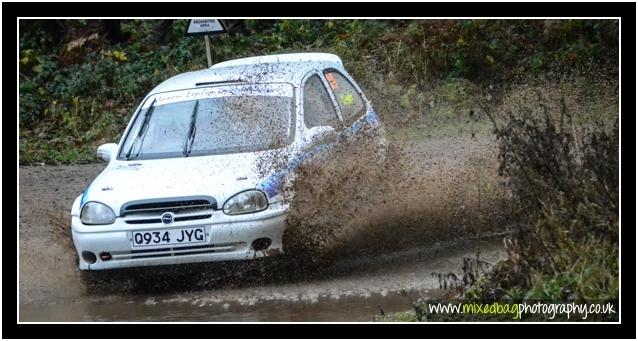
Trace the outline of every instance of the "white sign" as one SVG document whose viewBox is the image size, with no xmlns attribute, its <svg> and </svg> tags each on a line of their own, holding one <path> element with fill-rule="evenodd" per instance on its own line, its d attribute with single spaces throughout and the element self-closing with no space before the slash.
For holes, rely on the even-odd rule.
<svg viewBox="0 0 638 341">
<path fill-rule="evenodd" d="M 187 31 L 187 35 L 207 35 L 218 34 L 227 32 L 226 29 L 220 20 L 216 19 L 190 19 Z"/>
</svg>

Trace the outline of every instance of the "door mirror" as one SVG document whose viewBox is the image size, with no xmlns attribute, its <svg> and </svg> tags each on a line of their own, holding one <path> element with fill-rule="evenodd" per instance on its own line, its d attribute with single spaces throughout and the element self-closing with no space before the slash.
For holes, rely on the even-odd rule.
<svg viewBox="0 0 638 341">
<path fill-rule="evenodd" d="M 310 140 L 314 140 L 321 139 L 325 137 L 333 135 L 336 136 L 336 131 L 333 127 L 327 126 L 317 126 L 315 127 L 309 128 L 306 133 L 307 138 Z"/>
<path fill-rule="evenodd" d="M 109 162 L 113 157 L 117 151 L 118 144 L 114 143 L 108 143 L 102 145 L 98 147 L 97 152 L 97 156 L 104 161 Z"/>
<path fill-rule="evenodd" d="M 308 129 L 305 134 L 305 139 L 309 145 L 315 145 L 327 143 L 331 142 L 336 140 L 337 134 L 336 130 L 332 127 L 328 126 L 317 126 Z"/>
</svg>

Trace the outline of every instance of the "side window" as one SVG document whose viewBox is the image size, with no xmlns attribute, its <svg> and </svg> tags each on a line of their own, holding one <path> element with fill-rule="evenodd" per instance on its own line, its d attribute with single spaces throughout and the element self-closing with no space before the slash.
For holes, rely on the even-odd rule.
<svg viewBox="0 0 638 341">
<path fill-rule="evenodd" d="M 327 91 L 318 75 L 312 75 L 307 81 L 304 87 L 303 104 L 305 125 L 309 128 L 317 126 L 330 126 L 336 128 L 340 125 L 335 109 Z"/>
<path fill-rule="evenodd" d="M 336 97 L 346 126 L 349 126 L 366 112 L 366 106 L 364 101 L 353 85 L 349 81 L 349 80 L 337 71 L 332 69 L 324 70 L 324 75 Z"/>
</svg>

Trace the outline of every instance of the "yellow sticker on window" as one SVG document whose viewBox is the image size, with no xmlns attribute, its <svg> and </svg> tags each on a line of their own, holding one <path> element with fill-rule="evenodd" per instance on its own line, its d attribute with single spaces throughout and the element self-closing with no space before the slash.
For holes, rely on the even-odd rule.
<svg viewBox="0 0 638 341">
<path fill-rule="evenodd" d="M 345 94 L 341 95 L 340 99 L 342 104 L 346 105 L 344 106 L 349 106 L 353 105 L 354 101 L 354 96 L 350 93 Z"/>
</svg>

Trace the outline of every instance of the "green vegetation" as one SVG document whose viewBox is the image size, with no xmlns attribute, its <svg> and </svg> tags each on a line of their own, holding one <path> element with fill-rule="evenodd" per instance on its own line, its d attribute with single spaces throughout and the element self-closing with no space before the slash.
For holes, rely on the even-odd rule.
<svg viewBox="0 0 638 341">
<path fill-rule="evenodd" d="M 520 208 L 519 215 L 523 224 L 515 240 L 508 244 L 509 259 L 499 265 L 484 286 L 491 289 L 479 291 L 481 297 L 530 298 L 560 300 L 598 299 L 613 300 L 618 298 L 619 255 L 618 251 L 619 233 L 619 142 L 617 115 L 585 125 L 578 124 L 563 100 L 559 105 L 555 113 L 540 93 L 535 101 L 530 99 L 517 106 L 518 110 L 509 112 L 502 118 L 504 123 L 495 123 L 501 151 L 501 171 L 509 180 L 511 189 Z"/>
<path fill-rule="evenodd" d="M 464 268 L 463 278 L 473 279 L 450 297 L 468 302 L 491 303 L 495 301 L 517 303 L 529 300 L 548 302 L 613 302 L 618 309 L 619 289 L 619 140 L 618 113 L 612 111 L 600 113 L 595 105 L 590 110 L 576 111 L 568 108 L 565 97 L 570 91 L 555 92 L 550 88 L 534 88 L 517 92 L 504 100 L 504 104 L 495 112 L 490 115 L 499 144 L 500 172 L 508 182 L 508 187 L 513 197 L 515 212 L 510 212 L 520 227 L 506 240 L 507 259 L 497 264 L 490 270 L 478 272 L 472 267 Z M 414 311 L 386 316 L 385 321 L 421 321 L 493 319 L 493 316 L 459 315 L 449 316 L 424 313 L 426 304 L 436 302 L 436 298 L 413 303 Z M 613 316 L 590 315 L 591 320 L 613 320 Z"/>
<path fill-rule="evenodd" d="M 231 34 L 212 38 L 213 62 L 248 56 L 299 51 L 324 51 L 338 54 L 356 79 L 361 83 L 390 127 L 407 136 L 438 134 L 442 131 L 451 134 L 476 132 L 467 125 L 469 112 L 475 110 L 486 89 L 493 89 L 493 101 L 497 101 L 500 93 L 514 83 L 531 78 L 555 78 L 567 73 L 598 70 L 612 78 L 617 76 L 618 22 L 611 20 L 227 20 Z M 20 82 L 19 86 L 20 162 L 70 163 L 95 160 L 95 149 L 99 144 L 117 140 L 142 97 L 154 86 L 173 75 L 206 67 L 203 39 L 199 37 L 184 37 L 187 20 L 20 20 Z"/>
</svg>

